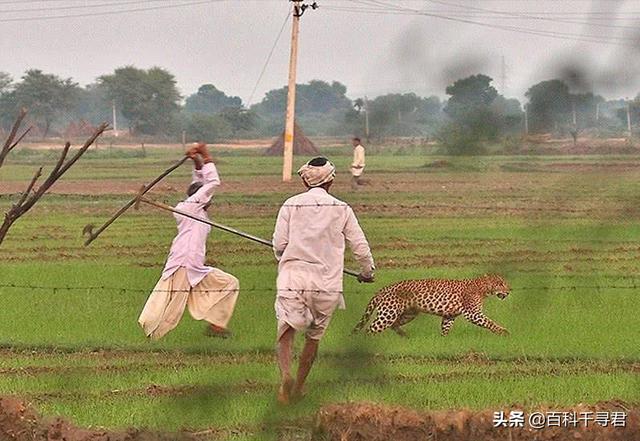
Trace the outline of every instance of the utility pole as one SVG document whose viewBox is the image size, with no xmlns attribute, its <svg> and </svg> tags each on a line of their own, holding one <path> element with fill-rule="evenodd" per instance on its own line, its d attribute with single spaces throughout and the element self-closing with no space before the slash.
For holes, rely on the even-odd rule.
<svg viewBox="0 0 640 441">
<path fill-rule="evenodd" d="M 115 100 L 112 100 L 112 118 L 114 134 L 117 138 L 118 135 L 117 128 L 117 126 L 116 107 Z"/>
<path fill-rule="evenodd" d="M 282 178 L 283 182 L 291 181 L 293 165 L 293 152 L 294 134 L 295 112 L 296 78 L 298 47 L 299 25 L 301 17 L 307 8 L 317 9 L 318 5 L 315 1 L 310 5 L 303 3 L 304 0 L 290 0 L 293 4 L 292 12 L 293 18 L 292 23 L 291 46 L 289 69 L 287 102 L 284 141 L 283 164 L 283 169 Z"/>
<path fill-rule="evenodd" d="M 525 135 L 528 135 L 529 133 L 528 116 L 528 112 L 527 107 L 525 104 L 524 111 L 524 125 Z"/>
<path fill-rule="evenodd" d="M 506 84 L 507 80 L 506 67 L 505 58 L 503 54 L 501 57 L 501 89 L 502 95 L 506 97 Z"/>
<path fill-rule="evenodd" d="M 596 122 L 599 122 L 600 114 L 600 103 L 599 101 L 596 105 Z"/>
<path fill-rule="evenodd" d="M 627 127 L 630 139 L 632 136 L 631 116 L 630 113 L 630 103 L 631 102 L 627 101 L 627 109 L 626 107 L 627 115 Z"/>
<path fill-rule="evenodd" d="M 572 102 L 572 119 L 574 128 L 577 127 L 577 120 L 576 113 L 575 102 Z"/>
<path fill-rule="evenodd" d="M 365 119 L 365 137 L 368 144 L 369 142 L 370 135 L 369 132 L 369 110 L 368 99 L 366 95 L 365 95 L 364 99 Z"/>
</svg>

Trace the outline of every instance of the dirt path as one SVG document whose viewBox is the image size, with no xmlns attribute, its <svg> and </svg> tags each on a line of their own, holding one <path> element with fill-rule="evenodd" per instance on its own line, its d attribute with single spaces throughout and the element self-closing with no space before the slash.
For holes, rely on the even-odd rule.
<svg viewBox="0 0 640 441">
<path fill-rule="evenodd" d="M 189 440 L 194 438 L 181 434 L 173 434 L 169 435 L 132 429 L 122 432 L 110 432 L 105 430 L 87 429 L 79 428 L 61 418 L 45 419 L 40 417 L 33 408 L 19 399 L 8 397 L 0 398 L 0 440 L 25 441 L 162 441 L 170 441 Z"/>
<path fill-rule="evenodd" d="M 424 413 L 405 408 L 380 406 L 375 404 L 359 403 L 332 405 L 325 407 L 318 412 L 315 431 L 312 440 L 317 441 L 405 441 L 426 440 L 449 441 L 546 441 L 580 440 L 585 441 L 627 441 L 640 440 L 640 408 L 630 406 L 621 402 L 605 402 L 590 406 L 580 405 L 570 409 L 538 409 L 542 412 L 555 411 L 582 414 L 594 414 L 598 412 L 626 412 L 626 427 L 604 427 L 594 422 L 580 424 L 576 427 L 549 427 L 534 429 L 526 423 L 523 428 L 493 428 L 494 413 L 500 409 L 486 410 L 475 412 L 462 410 Z M 502 409 L 508 416 L 510 409 Z"/>
<path fill-rule="evenodd" d="M 392 439 L 396 441 L 432 440 L 447 441 L 545 441 L 579 440 L 584 441 L 630 441 L 640 439 L 640 408 L 617 401 L 609 401 L 590 406 L 580 405 L 570 409 L 552 409 L 556 411 L 580 414 L 602 412 L 625 412 L 625 427 L 602 426 L 593 422 L 572 427 L 532 428 L 526 423 L 524 428 L 494 428 L 494 413 L 500 409 L 473 412 L 464 410 L 432 412 L 420 412 L 410 409 L 365 403 L 336 404 L 323 407 L 318 412 L 313 425 L 301 422 L 295 423 L 296 440 L 329 441 L 384 441 Z M 61 418 L 42 418 L 31 406 L 16 398 L 3 396 L 0 400 L 0 440 L 20 441 L 183 441 L 199 439 L 224 439 L 230 431 L 220 428 L 213 428 L 195 433 L 178 433 L 166 434 L 130 428 L 124 431 L 114 431 L 80 428 Z M 253 434 L 261 432 L 263 427 L 244 427 L 242 432 Z M 285 436 L 280 438 L 284 441 L 292 438 Z M 539 409 L 544 413 L 550 409 Z M 508 415 L 509 409 L 503 409 Z"/>
</svg>

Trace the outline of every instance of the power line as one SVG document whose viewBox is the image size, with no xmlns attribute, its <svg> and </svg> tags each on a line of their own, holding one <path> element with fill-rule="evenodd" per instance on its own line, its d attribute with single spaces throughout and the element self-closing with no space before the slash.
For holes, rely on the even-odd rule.
<svg viewBox="0 0 640 441">
<path fill-rule="evenodd" d="M 157 10 L 171 9 L 190 6 L 194 6 L 214 3 L 215 2 L 228 1 L 226 0 L 202 0 L 198 1 L 185 2 L 177 4 L 163 5 L 135 8 L 115 10 L 95 12 L 75 14 L 28 17 L 2 18 L 0 22 L 20 22 L 46 20 L 59 19 L 88 17 L 114 15 L 127 13 L 148 11 Z"/>
<path fill-rule="evenodd" d="M 130 0 L 128 1 L 121 1 L 105 3 L 78 5 L 59 6 L 51 7 L 28 8 L 4 10 L 0 10 L 0 13 L 34 12 L 47 12 L 52 11 L 80 9 L 101 8 L 112 6 L 125 6 L 133 4 L 155 3 L 162 2 L 162 0 Z"/>
<path fill-rule="evenodd" d="M 458 17 L 481 18 L 510 19 L 531 19 L 531 17 L 524 15 L 512 15 L 515 13 L 497 13 L 462 12 L 457 10 L 445 10 L 435 9 L 431 10 L 423 9 L 418 12 L 438 14 L 443 14 Z M 592 20 L 627 20 L 631 19 L 640 20 L 640 13 L 634 13 L 628 16 L 614 15 L 606 15 L 586 16 L 581 14 L 559 13 L 530 12 L 527 14 L 535 14 L 536 16 L 556 18 L 578 18 Z M 365 12 L 380 11 L 391 11 L 391 9 L 379 7 L 372 5 L 370 7 L 346 6 L 335 6 L 327 5 L 322 8 L 335 10 L 340 9 L 347 9 L 354 12 L 361 11 Z M 583 22 L 577 22 L 575 23 L 583 24 Z"/>
<path fill-rule="evenodd" d="M 347 7 L 324 7 L 323 9 L 327 10 L 381 14 L 419 15 L 447 20 L 457 22 L 476 25 L 494 29 L 498 29 L 525 34 L 541 36 L 565 40 L 578 41 L 635 47 L 633 40 L 622 37 L 609 37 L 604 40 L 601 36 L 569 33 L 556 31 L 548 31 L 536 29 L 505 25 L 487 23 L 473 20 L 458 18 L 452 16 L 434 13 L 403 7 L 374 0 L 350 0 L 354 2 L 367 6 L 377 6 L 377 9 L 363 9 L 351 10 Z"/>
<path fill-rule="evenodd" d="M 465 6 L 440 0 L 425 0 L 433 3 L 447 6 L 451 6 L 462 9 L 469 10 L 479 11 L 494 14 L 499 14 L 534 20 L 547 21 L 557 23 L 578 24 L 585 25 L 589 24 L 588 22 L 545 17 L 538 15 L 532 15 L 505 11 L 501 11 L 464 5 Z M 633 26 L 615 25 L 611 24 L 593 23 L 595 25 L 601 27 L 606 27 L 626 29 L 638 29 Z"/>
<path fill-rule="evenodd" d="M 268 65 L 270 61 L 280 39 L 288 22 L 290 17 L 290 11 L 287 12 L 285 19 L 280 30 L 277 35 L 273 45 L 267 57 L 260 73 L 256 82 L 248 99 L 246 107 L 249 108 L 253 102 L 253 98 L 258 87 L 266 71 Z"/>
</svg>

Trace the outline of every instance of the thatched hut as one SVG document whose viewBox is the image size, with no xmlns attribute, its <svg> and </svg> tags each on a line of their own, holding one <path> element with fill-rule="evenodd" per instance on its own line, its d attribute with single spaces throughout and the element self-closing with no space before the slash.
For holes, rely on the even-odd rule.
<svg viewBox="0 0 640 441">
<path fill-rule="evenodd" d="M 313 142 L 307 138 L 301 128 L 296 124 L 294 124 L 294 134 L 293 151 L 294 155 L 318 155 L 319 152 Z M 271 156 L 282 156 L 284 149 L 284 131 L 266 151 L 264 155 Z"/>
</svg>

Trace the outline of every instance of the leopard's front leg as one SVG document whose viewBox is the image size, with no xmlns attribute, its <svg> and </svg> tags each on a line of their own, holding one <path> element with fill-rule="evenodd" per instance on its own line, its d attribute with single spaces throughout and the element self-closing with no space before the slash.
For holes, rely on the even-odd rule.
<svg viewBox="0 0 640 441">
<path fill-rule="evenodd" d="M 481 311 L 465 311 L 463 314 L 466 319 L 472 323 L 476 325 L 487 329 L 497 334 L 502 335 L 509 335 L 509 333 L 506 329 L 490 319 Z"/>
<path fill-rule="evenodd" d="M 447 336 L 456 318 L 456 316 L 444 316 L 443 318 L 442 316 L 441 329 L 441 335 L 443 336 Z"/>
</svg>

